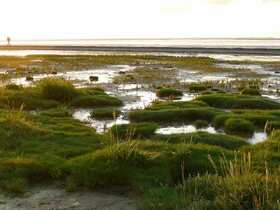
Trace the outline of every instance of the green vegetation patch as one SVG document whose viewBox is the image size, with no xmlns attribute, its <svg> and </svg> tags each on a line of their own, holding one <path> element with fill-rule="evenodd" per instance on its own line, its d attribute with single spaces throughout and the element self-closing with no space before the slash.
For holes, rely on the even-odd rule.
<svg viewBox="0 0 280 210">
<path fill-rule="evenodd" d="M 110 108 L 102 108 L 94 109 L 91 113 L 91 117 L 97 119 L 115 119 L 121 114 L 120 110 L 116 109 L 118 108 L 114 108 L 108 107 Z"/>
<path fill-rule="evenodd" d="M 239 137 L 227 135 L 219 134 L 212 134 L 205 132 L 198 132 L 194 133 L 184 134 L 164 135 L 158 135 L 153 138 L 156 140 L 158 140 L 170 143 L 171 144 L 185 143 L 188 144 L 204 144 L 218 146 L 228 149 L 237 149 L 248 144 L 245 139 Z"/>
<path fill-rule="evenodd" d="M 211 94 L 209 95 L 203 95 L 198 97 L 197 100 L 200 100 L 206 103 L 210 106 L 218 108 L 227 109 L 280 109 L 280 104 L 271 100 L 263 98 L 264 97 L 254 96 L 246 96 L 234 94 Z"/>
<path fill-rule="evenodd" d="M 222 111 L 213 108 L 203 107 L 199 107 L 201 108 L 195 108 L 177 109 L 173 109 L 151 110 L 143 110 L 133 111 L 129 113 L 129 119 L 134 122 L 154 122 L 163 124 L 178 123 L 191 123 L 197 120 L 205 120 L 209 122 L 217 115 L 223 113 Z"/>
<path fill-rule="evenodd" d="M 236 135 L 247 137 L 248 137 L 252 136 L 255 130 L 255 128 L 253 124 L 249 121 L 241 119 L 233 118 L 228 118 L 230 119 L 226 120 L 224 129 L 227 134 Z"/>
<path fill-rule="evenodd" d="M 62 102 L 68 102 L 72 100 L 75 96 L 77 93 L 75 88 L 71 82 L 64 79 L 54 78 L 47 78 L 39 81 L 37 85 L 37 88 L 39 88 L 43 98 L 57 101 Z"/>
<path fill-rule="evenodd" d="M 157 124 L 153 123 L 132 123 L 130 124 L 114 125 L 110 130 L 109 132 L 116 138 L 124 139 L 125 140 L 135 138 L 148 138 L 154 135 L 155 131 L 160 127 Z"/>
<path fill-rule="evenodd" d="M 162 89 L 158 89 L 156 93 L 157 96 L 161 98 L 174 98 L 181 97 L 183 95 L 182 91 L 174 89 L 168 88 L 160 88 Z"/>
</svg>

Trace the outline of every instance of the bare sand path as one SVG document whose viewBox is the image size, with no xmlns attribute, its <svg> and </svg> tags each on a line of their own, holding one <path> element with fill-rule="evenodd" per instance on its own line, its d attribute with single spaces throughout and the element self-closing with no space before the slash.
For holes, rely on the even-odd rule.
<svg viewBox="0 0 280 210">
<path fill-rule="evenodd" d="M 12 198 L 8 198 L 0 195 L 0 210 L 136 210 L 136 200 L 123 195 L 119 195 L 95 192 L 75 192 L 73 193 L 65 192 L 65 190 L 50 186 L 51 187 L 46 187 L 34 188 L 28 192 L 22 197 Z"/>
</svg>

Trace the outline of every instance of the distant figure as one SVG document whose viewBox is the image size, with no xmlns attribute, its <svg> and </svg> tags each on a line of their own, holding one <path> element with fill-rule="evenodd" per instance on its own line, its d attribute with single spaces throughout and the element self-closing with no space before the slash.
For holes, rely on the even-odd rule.
<svg viewBox="0 0 280 210">
<path fill-rule="evenodd" d="M 7 40 L 8 47 L 9 45 L 10 47 L 11 39 L 8 35 Z"/>
</svg>

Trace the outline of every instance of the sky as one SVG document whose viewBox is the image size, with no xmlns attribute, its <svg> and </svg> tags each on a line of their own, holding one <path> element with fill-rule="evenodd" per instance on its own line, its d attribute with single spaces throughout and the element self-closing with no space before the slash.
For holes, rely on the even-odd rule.
<svg viewBox="0 0 280 210">
<path fill-rule="evenodd" d="M 11 36 L 13 40 L 18 40 L 67 39 L 114 38 L 177 38 L 200 37 L 280 37 L 280 0 L 0 0 L 0 39 L 7 36 Z"/>
</svg>

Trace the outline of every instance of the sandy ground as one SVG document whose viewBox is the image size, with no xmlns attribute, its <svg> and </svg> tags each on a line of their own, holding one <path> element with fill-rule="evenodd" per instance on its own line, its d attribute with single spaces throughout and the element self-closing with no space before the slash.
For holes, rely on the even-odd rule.
<svg viewBox="0 0 280 210">
<path fill-rule="evenodd" d="M 22 197 L 12 198 L 8 198 L 0 195 L 0 210 L 69 210 L 132 210 L 136 210 L 136 200 L 126 197 L 122 195 L 115 195 L 96 192 L 80 192 L 70 193 L 66 192 L 62 189 L 54 187 L 42 187 L 40 188 L 35 188 L 28 192 Z"/>
</svg>

